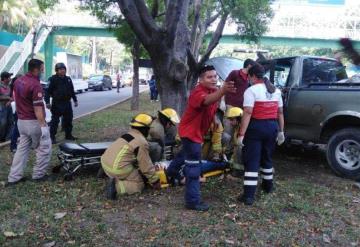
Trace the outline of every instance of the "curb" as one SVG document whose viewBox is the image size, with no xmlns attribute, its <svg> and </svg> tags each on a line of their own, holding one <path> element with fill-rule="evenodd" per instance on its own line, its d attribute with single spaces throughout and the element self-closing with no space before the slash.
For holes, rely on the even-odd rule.
<svg viewBox="0 0 360 247">
<path fill-rule="evenodd" d="M 105 109 L 111 107 L 120 103 L 122 103 L 132 98 L 132 95 L 121 100 L 102 107 L 87 113 L 85 113 L 76 117 L 73 118 L 73 120 L 75 120 L 92 114 Z M 1 148 L 10 144 L 10 141 L 7 141 L 3 143 L 0 143 L 0 148 Z M 139 91 L 139 94 L 144 92 L 147 91 L 146 89 L 142 91 Z"/>
</svg>

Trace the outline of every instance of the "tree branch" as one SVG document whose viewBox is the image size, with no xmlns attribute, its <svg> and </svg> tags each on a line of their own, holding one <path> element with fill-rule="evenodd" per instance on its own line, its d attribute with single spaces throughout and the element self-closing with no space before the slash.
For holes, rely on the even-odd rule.
<svg viewBox="0 0 360 247">
<path fill-rule="evenodd" d="M 216 30 L 212 36 L 212 38 L 209 44 L 208 48 L 206 52 L 202 57 L 198 65 L 198 66 L 202 66 L 209 58 L 213 50 L 215 49 L 219 42 L 221 37 L 222 37 L 223 30 L 227 20 L 227 18 L 229 14 L 228 13 L 224 13 L 226 14 L 223 14 L 217 27 Z"/>
<path fill-rule="evenodd" d="M 141 17 L 142 21 L 146 27 L 147 28 L 152 32 L 158 32 L 160 29 L 155 22 L 154 18 L 150 15 L 149 11 L 144 1 L 145 0 L 133 0 L 138 10 L 138 12 Z"/>
<path fill-rule="evenodd" d="M 191 36 L 190 35 L 191 39 L 190 39 L 191 41 L 192 51 L 194 51 L 197 31 L 199 25 L 200 19 L 200 14 L 201 6 L 203 2 L 203 0 L 194 0 L 194 22 L 192 27 Z"/>
<path fill-rule="evenodd" d="M 206 21 L 206 27 L 208 27 L 215 21 L 219 18 L 220 14 L 221 13 L 218 13 L 213 16 L 209 17 Z"/>
<path fill-rule="evenodd" d="M 188 1 L 180 0 L 173 0 L 169 1 L 167 6 L 168 6 L 166 13 L 166 29 L 168 33 L 168 38 L 169 42 L 173 43 L 175 39 L 175 35 L 177 30 L 177 25 L 180 20 L 180 18 L 184 11 L 184 7 L 185 8 L 189 7 L 184 3 L 188 3 Z"/>
<path fill-rule="evenodd" d="M 150 35 L 144 27 L 140 17 L 139 12 L 137 8 L 132 0 L 118 0 L 117 3 L 122 13 L 125 17 L 128 23 L 136 35 L 141 41 L 143 45 L 149 45 L 151 41 L 151 39 Z"/>
<path fill-rule="evenodd" d="M 159 0 L 153 0 L 153 5 L 152 9 L 151 14 L 154 19 L 158 16 L 159 8 Z"/>
<path fill-rule="evenodd" d="M 196 59 L 190 49 L 187 49 L 188 63 L 189 66 L 191 71 L 196 71 L 197 69 L 197 63 Z"/>
</svg>

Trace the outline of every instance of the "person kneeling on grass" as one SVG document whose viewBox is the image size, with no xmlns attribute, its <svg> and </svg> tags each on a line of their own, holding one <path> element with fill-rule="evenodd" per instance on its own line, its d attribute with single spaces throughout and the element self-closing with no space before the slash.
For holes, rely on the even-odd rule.
<svg viewBox="0 0 360 247">
<path fill-rule="evenodd" d="M 113 143 L 110 146 L 101 157 L 101 164 L 104 171 L 110 179 L 106 189 L 106 195 L 108 199 L 115 200 L 117 196 L 128 194 L 140 193 L 145 188 L 145 180 L 153 189 L 161 189 L 160 181 L 149 155 L 149 145 L 146 139 L 148 135 L 151 124 L 153 120 L 152 116 L 145 114 L 139 114 L 133 118 L 130 124 L 131 130 Z"/>
</svg>

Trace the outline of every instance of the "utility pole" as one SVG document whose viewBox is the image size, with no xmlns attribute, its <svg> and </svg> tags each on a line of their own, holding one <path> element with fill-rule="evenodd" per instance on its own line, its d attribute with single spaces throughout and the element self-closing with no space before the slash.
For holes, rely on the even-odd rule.
<svg viewBox="0 0 360 247">
<path fill-rule="evenodd" d="M 95 75 L 97 72 L 96 57 L 97 56 L 96 53 L 96 37 L 93 37 L 92 54 L 92 69 Z"/>
</svg>

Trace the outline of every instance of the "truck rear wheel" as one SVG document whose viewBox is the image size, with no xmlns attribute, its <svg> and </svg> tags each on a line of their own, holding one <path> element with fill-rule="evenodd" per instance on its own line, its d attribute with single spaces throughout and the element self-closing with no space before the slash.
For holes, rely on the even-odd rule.
<svg viewBox="0 0 360 247">
<path fill-rule="evenodd" d="M 339 175 L 347 178 L 358 179 L 360 178 L 360 128 L 347 128 L 338 131 L 333 134 L 329 140 L 327 149 L 326 153 L 328 162 L 330 166 L 335 173 Z"/>
</svg>

